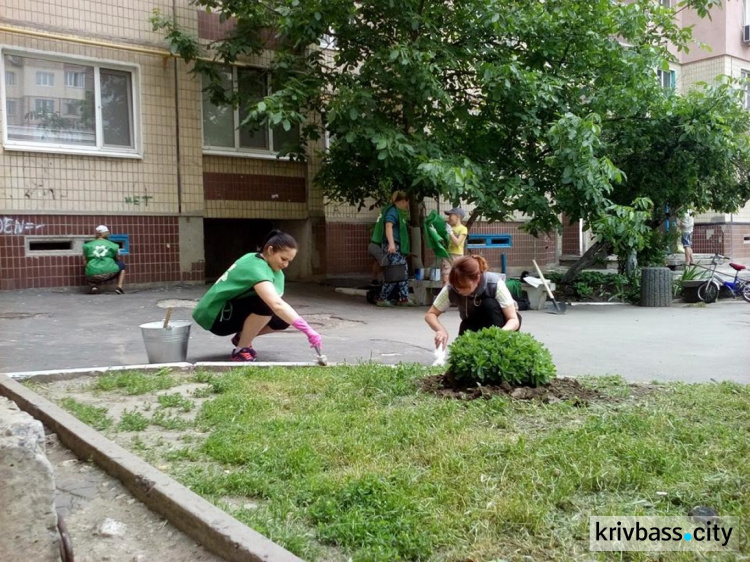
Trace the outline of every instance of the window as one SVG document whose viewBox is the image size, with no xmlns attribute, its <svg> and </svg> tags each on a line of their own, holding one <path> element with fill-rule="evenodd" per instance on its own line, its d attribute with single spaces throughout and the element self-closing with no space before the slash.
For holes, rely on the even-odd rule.
<svg viewBox="0 0 750 562">
<path fill-rule="evenodd" d="M 675 71 L 671 70 L 665 71 L 661 70 L 657 70 L 657 76 L 659 83 L 663 89 L 667 90 L 671 90 L 675 89 L 676 84 L 675 75 Z"/>
<path fill-rule="evenodd" d="M 17 84 L 17 80 L 16 73 L 11 71 L 6 71 L 5 74 L 5 82 L 6 86 L 14 86 Z"/>
<path fill-rule="evenodd" d="M 35 99 L 35 112 L 44 114 L 47 113 L 54 113 L 54 108 L 55 104 L 53 99 Z"/>
<path fill-rule="evenodd" d="M 295 126 L 288 131 L 281 125 L 239 126 L 249 116 L 245 108 L 234 108 L 228 105 L 215 105 L 210 101 L 208 93 L 203 92 L 203 144 L 208 151 L 260 153 L 259 152 L 278 152 L 281 148 L 297 143 L 299 138 L 299 127 Z M 225 91 L 238 93 L 242 98 L 251 102 L 260 100 L 270 92 L 267 73 L 253 68 L 224 67 L 221 72 L 222 84 Z"/>
<path fill-rule="evenodd" d="M 54 74 L 50 72 L 36 71 L 36 85 L 41 86 L 47 86 L 51 87 L 54 86 Z"/>
<path fill-rule="evenodd" d="M 744 81 L 744 107 L 746 110 L 750 110 L 750 70 L 742 70 L 741 76 Z"/>
<path fill-rule="evenodd" d="M 660 5 L 664 7 L 669 8 L 671 7 L 671 0 L 659 0 Z"/>
<path fill-rule="evenodd" d="M 4 49 L 1 58 L 8 87 L 8 75 L 19 76 L 19 84 L 14 90 L 14 98 L 19 101 L 17 119 L 2 122 L 5 148 L 68 153 L 90 153 L 125 156 L 138 155 L 137 132 L 138 128 L 136 87 L 137 75 L 133 67 L 116 63 L 107 64 L 96 61 L 73 60 L 51 54 L 10 52 Z M 24 80 L 23 75 L 32 77 L 32 81 Z M 55 87 L 55 76 L 60 77 Z"/>
<path fill-rule="evenodd" d="M 70 87 L 81 88 L 85 88 L 85 78 L 86 76 L 84 72 L 65 71 L 65 78 L 66 86 Z"/>
<path fill-rule="evenodd" d="M 7 115 L 12 116 L 16 115 L 17 109 L 17 102 L 14 100 L 7 100 L 6 103 L 6 111 Z"/>
</svg>

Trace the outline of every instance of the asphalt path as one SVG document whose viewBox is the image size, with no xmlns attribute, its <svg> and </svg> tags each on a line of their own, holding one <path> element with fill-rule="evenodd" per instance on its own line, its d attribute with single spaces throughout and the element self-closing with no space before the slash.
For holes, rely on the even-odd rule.
<svg viewBox="0 0 750 562">
<path fill-rule="evenodd" d="M 741 300 L 725 300 L 709 305 L 674 302 L 672 307 L 648 308 L 626 305 L 572 305 L 563 316 L 541 311 L 523 311 L 523 330 L 532 334 L 550 350 L 560 376 L 597 375 L 620 375 L 631 381 L 677 381 L 692 382 L 723 381 L 750 382 L 750 305 Z M 206 289 L 205 285 L 153 289 L 129 289 L 124 296 L 109 291 L 91 296 L 80 290 L 32 290 L 0 292 L 0 372 L 8 373 L 141 364 L 148 363 L 140 324 L 163 320 L 167 307 L 173 307 L 172 320 L 189 320 L 191 309 Z M 423 320 L 426 307 L 383 309 L 367 304 L 363 297 L 339 294 L 331 287 L 312 284 L 288 283 L 286 298 L 324 337 L 324 351 L 330 362 L 342 363 L 377 362 L 389 364 L 412 362 L 428 365 L 433 361 L 432 333 Z M 302 334 L 293 329 L 258 338 L 255 346 L 263 362 L 310 362 L 316 359 Z M 228 338 L 217 337 L 192 324 L 187 361 L 226 361 L 232 348 Z M 452 338 L 457 332 L 459 317 L 455 308 L 441 316 Z"/>
</svg>

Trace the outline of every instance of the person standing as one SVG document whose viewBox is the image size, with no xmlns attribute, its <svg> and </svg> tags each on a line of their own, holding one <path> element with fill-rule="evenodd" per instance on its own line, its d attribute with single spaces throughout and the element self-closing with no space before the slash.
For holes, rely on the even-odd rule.
<svg viewBox="0 0 750 562">
<path fill-rule="evenodd" d="M 466 226 L 461 223 L 465 215 L 465 211 L 458 207 L 456 207 L 444 212 L 448 216 L 446 228 L 448 234 L 449 242 L 448 253 L 451 255 L 449 259 L 443 259 L 441 269 L 443 286 L 447 285 L 452 263 L 458 258 L 463 256 L 465 243 L 468 234 L 468 230 Z"/>
<path fill-rule="evenodd" d="M 406 258 L 410 250 L 408 225 L 409 213 L 409 198 L 407 193 L 403 191 L 397 191 L 392 194 L 391 203 L 382 212 L 377 222 L 371 241 L 381 245 L 384 255 L 382 267 L 403 268 L 403 274 L 395 277 L 402 279 L 397 281 L 389 281 L 385 278 L 375 305 L 382 307 L 394 306 L 392 299 L 395 292 L 396 306 L 414 306 L 408 297 L 408 274 Z"/>
<path fill-rule="evenodd" d="M 250 362 L 257 360 L 257 353 L 253 346 L 255 337 L 285 329 L 291 326 L 307 335 L 309 344 L 319 352 L 322 344 L 322 338 L 283 298 L 285 279 L 283 271 L 297 255 L 297 243 L 291 235 L 275 230 L 268 235 L 260 252 L 246 254 L 238 259 L 214 284 L 201 299 L 193 312 L 193 318 L 203 328 L 218 336 L 235 334 L 231 341 L 234 347 L 231 356 L 231 361 Z"/>
<path fill-rule="evenodd" d="M 117 286 L 114 293 L 124 294 L 123 285 L 126 267 L 121 258 L 119 245 L 109 240 L 110 232 L 107 226 L 101 224 L 95 228 L 95 239 L 83 244 L 83 256 L 86 280 L 90 287 L 90 295 L 99 293 L 98 285 L 117 277 Z"/>
<path fill-rule="evenodd" d="M 689 266 L 693 264 L 692 238 L 694 229 L 694 218 L 691 210 L 689 208 L 680 218 L 678 222 L 681 233 L 681 242 L 683 246 L 685 255 L 685 267 Z"/>
<path fill-rule="evenodd" d="M 439 320 L 439 316 L 448 310 L 452 303 L 458 308 L 461 320 L 459 335 L 467 331 L 478 331 L 487 327 L 496 326 L 508 331 L 518 331 L 521 326 L 521 318 L 517 311 L 515 302 L 500 275 L 490 271 L 487 261 L 481 255 L 471 255 L 457 258 L 452 267 L 449 276 L 449 284 L 443 287 L 425 316 L 425 321 L 435 333 L 435 348 L 446 348 L 448 340 L 448 332 Z"/>
</svg>

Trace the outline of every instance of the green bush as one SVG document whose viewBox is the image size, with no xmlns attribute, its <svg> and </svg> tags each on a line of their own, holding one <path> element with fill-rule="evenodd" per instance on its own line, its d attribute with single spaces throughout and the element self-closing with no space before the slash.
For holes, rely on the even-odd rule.
<svg viewBox="0 0 750 562">
<path fill-rule="evenodd" d="M 550 352 L 530 334 L 518 332 L 504 331 L 496 327 L 482 329 L 477 332 L 466 332 L 457 338 L 450 347 L 448 371 L 456 382 L 467 384 L 473 383 L 485 385 L 495 385 L 505 382 L 515 385 L 537 386 L 549 383 L 557 374 Z"/>
</svg>

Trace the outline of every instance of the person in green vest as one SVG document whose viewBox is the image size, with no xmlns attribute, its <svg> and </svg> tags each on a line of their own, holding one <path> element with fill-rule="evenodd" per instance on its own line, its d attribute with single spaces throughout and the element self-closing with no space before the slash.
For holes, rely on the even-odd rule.
<svg viewBox="0 0 750 562">
<path fill-rule="evenodd" d="M 99 294 L 99 284 L 117 278 L 117 285 L 114 291 L 118 294 L 124 294 L 123 285 L 126 267 L 121 258 L 119 245 L 109 240 L 110 232 L 108 226 L 100 225 L 95 228 L 95 239 L 83 244 L 83 256 L 86 280 L 90 287 L 90 294 Z"/>
<path fill-rule="evenodd" d="M 386 307 L 394 306 L 394 299 L 396 306 L 413 306 L 413 302 L 408 299 L 408 274 L 406 257 L 409 253 L 410 245 L 408 226 L 409 212 L 409 195 L 403 191 L 397 191 L 392 194 L 391 203 L 381 213 L 376 223 L 371 242 L 380 245 L 383 251 L 384 255 L 381 265 L 385 268 L 389 267 L 393 270 L 398 270 L 399 275 L 386 276 L 376 303 L 377 306 Z"/>
<path fill-rule="evenodd" d="M 290 325 L 306 335 L 311 346 L 320 353 L 322 338 L 283 298 L 285 283 L 284 271 L 297 254 L 297 243 L 291 235 L 274 229 L 267 237 L 260 252 L 246 254 L 238 259 L 214 284 L 197 304 L 192 316 L 200 326 L 216 335 L 223 336 L 234 334 L 232 341 L 234 348 L 231 354 L 231 361 L 248 362 L 255 361 L 258 355 L 253 346 L 256 337 L 288 328 Z"/>
</svg>

